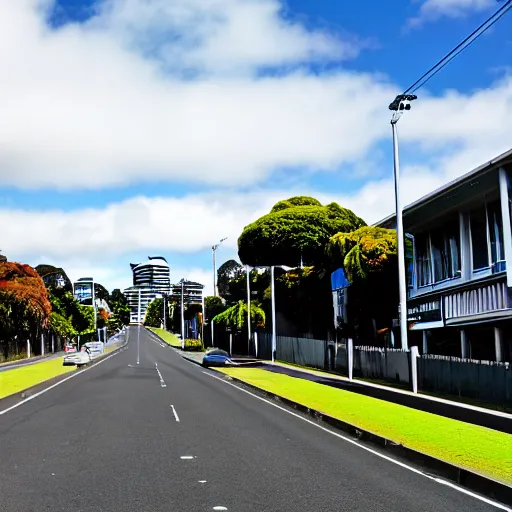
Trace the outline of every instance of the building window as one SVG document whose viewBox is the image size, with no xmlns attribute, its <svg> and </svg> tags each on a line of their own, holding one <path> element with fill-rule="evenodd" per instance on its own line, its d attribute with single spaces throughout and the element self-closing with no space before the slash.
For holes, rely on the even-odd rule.
<svg viewBox="0 0 512 512">
<path fill-rule="evenodd" d="M 473 272 L 477 272 L 491 268 L 493 272 L 500 272 L 505 270 L 505 260 L 503 238 L 503 226 L 501 212 L 501 206 L 499 201 L 495 201 L 470 212 L 471 243 L 472 247 Z"/>
<path fill-rule="evenodd" d="M 501 211 L 501 205 L 499 201 L 496 201 L 488 205 L 488 215 L 491 249 L 491 259 L 493 266 L 493 271 L 498 272 L 505 270 L 505 259 L 503 239 L 503 227 Z"/>
<path fill-rule="evenodd" d="M 471 240 L 472 252 L 473 270 L 474 272 L 489 268 L 489 250 L 487 234 L 487 211 L 485 205 L 470 213 L 470 220 Z"/>
<path fill-rule="evenodd" d="M 428 234 L 415 235 L 416 268 L 417 276 L 417 286 L 420 287 L 428 285 L 432 283 L 431 261 L 430 254 L 430 245 L 429 236 Z"/>
<path fill-rule="evenodd" d="M 438 282 L 459 277 L 461 269 L 460 252 L 459 248 L 460 242 L 460 230 L 458 217 L 446 222 L 443 227 L 432 231 L 430 235 L 434 275 L 434 282 Z"/>
</svg>

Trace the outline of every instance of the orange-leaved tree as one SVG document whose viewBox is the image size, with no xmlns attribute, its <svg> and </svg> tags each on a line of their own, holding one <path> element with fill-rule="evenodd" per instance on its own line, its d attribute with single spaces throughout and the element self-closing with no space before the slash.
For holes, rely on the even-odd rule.
<svg viewBox="0 0 512 512">
<path fill-rule="evenodd" d="M 41 329 L 47 327 L 51 310 L 51 306 L 46 288 L 41 278 L 35 270 L 28 265 L 5 261 L 0 263 L 0 343 L 6 344 L 15 338 L 19 340 L 34 339 L 39 333 Z"/>
</svg>

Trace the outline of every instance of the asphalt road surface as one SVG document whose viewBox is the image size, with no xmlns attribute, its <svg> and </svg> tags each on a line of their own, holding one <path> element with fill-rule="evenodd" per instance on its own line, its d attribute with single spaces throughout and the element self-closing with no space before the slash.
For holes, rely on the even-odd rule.
<svg viewBox="0 0 512 512">
<path fill-rule="evenodd" d="M 127 348 L 26 403 L 0 416 L 0 509 L 11 512 L 70 511 L 105 512 L 191 512 L 225 510 L 230 512 L 363 511 L 497 511 L 496 507 L 388 461 L 214 377 L 214 373 L 193 365 L 141 328 L 139 346 L 140 362 L 137 366 L 137 327 L 131 327 Z"/>
</svg>

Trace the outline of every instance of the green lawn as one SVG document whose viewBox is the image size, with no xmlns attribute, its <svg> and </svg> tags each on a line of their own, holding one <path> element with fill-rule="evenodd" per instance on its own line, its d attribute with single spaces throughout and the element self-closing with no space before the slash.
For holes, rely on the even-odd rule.
<svg viewBox="0 0 512 512">
<path fill-rule="evenodd" d="M 63 366 L 61 357 L 47 361 L 43 361 L 22 367 L 0 372 L 0 399 L 22 391 L 54 377 L 75 371 L 76 367 L 72 366 Z"/>
<path fill-rule="evenodd" d="M 148 327 L 148 329 L 156 334 L 164 341 L 170 345 L 177 348 L 181 348 L 181 340 L 174 335 L 175 334 L 170 333 L 165 330 L 160 328 L 156 328 Z"/>
<path fill-rule="evenodd" d="M 409 408 L 381 400 L 296 378 L 259 369 L 247 368 L 226 368 L 217 370 L 263 389 L 276 394 L 398 443 L 415 450 L 505 483 L 512 484 L 512 436 L 504 433 Z"/>
</svg>

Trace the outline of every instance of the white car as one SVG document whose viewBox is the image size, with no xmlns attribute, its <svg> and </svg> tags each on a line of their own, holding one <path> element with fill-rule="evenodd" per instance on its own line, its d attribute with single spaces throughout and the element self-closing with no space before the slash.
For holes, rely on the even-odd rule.
<svg viewBox="0 0 512 512">
<path fill-rule="evenodd" d="M 92 361 L 92 357 L 89 350 L 84 349 L 84 346 L 80 352 L 71 353 L 63 357 L 63 366 L 75 366 L 79 367 L 88 364 Z"/>
</svg>

